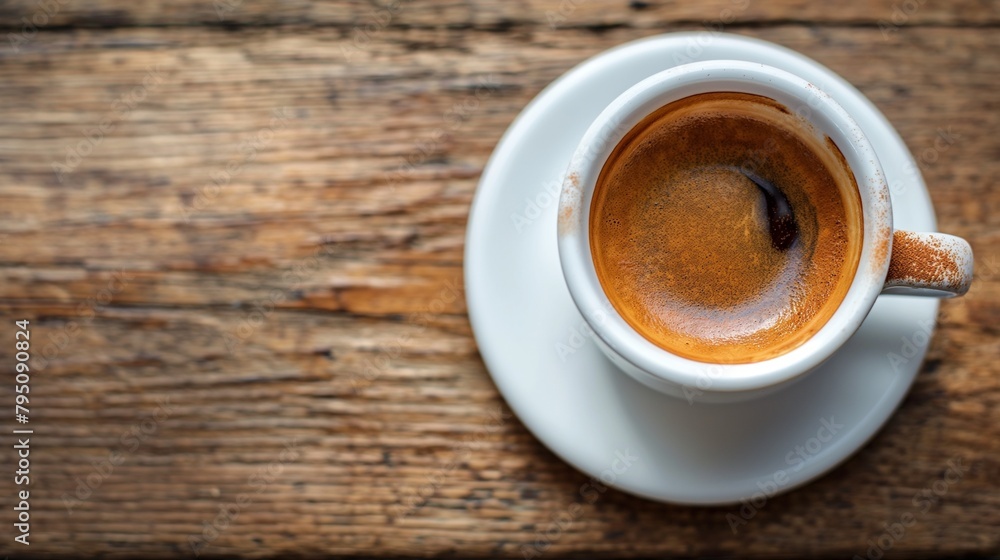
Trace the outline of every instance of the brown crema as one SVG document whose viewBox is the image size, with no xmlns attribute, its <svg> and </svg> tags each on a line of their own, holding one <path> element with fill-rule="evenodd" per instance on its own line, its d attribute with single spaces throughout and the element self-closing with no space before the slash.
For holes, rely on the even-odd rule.
<svg viewBox="0 0 1000 560">
<path fill-rule="evenodd" d="M 662 107 L 634 127 L 613 150 L 598 179 L 591 207 L 589 229 L 591 251 L 600 283 L 614 307 L 637 332 L 666 351 L 695 360 L 716 363 L 751 363 L 781 355 L 802 344 L 828 321 L 842 301 L 854 277 L 859 262 L 863 232 L 860 195 L 852 172 L 836 145 L 772 99 L 740 93 L 711 93 L 692 96 Z"/>
</svg>

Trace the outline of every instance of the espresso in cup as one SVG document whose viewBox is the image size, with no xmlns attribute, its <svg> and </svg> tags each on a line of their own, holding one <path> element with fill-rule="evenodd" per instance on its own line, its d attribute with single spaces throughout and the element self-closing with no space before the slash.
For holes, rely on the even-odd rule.
<svg viewBox="0 0 1000 560">
<path fill-rule="evenodd" d="M 630 130 L 611 153 L 597 180 L 590 209 L 589 242 L 597 276 L 608 299 L 628 324 L 649 341 L 674 354 L 703 362 L 745 364 L 765 360 L 793 350 L 819 331 L 839 307 L 854 278 L 862 249 L 863 227 L 861 200 L 855 177 L 837 146 L 788 108 L 768 98 L 744 93 L 707 93 L 688 97 L 661 107 Z"/>
</svg>

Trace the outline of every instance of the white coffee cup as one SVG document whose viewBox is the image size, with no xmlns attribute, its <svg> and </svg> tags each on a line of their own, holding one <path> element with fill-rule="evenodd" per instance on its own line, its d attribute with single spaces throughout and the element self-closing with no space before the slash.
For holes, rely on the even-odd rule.
<svg viewBox="0 0 1000 560">
<path fill-rule="evenodd" d="M 939 233 L 894 232 L 889 188 L 875 152 L 859 126 L 837 102 L 814 85 L 790 73 L 766 65 L 732 60 L 717 60 L 677 66 L 643 80 L 619 96 L 598 116 L 581 139 L 568 168 L 559 202 L 558 244 L 561 267 L 572 298 L 594 333 L 594 340 L 614 364 L 637 380 L 654 389 L 685 399 L 695 387 L 701 401 L 718 402 L 747 399 L 783 387 L 825 361 L 856 332 L 881 293 L 894 293 L 948 298 L 966 293 L 972 278 L 973 259 L 970 245 L 961 238 Z M 825 325 L 801 345 L 781 355 L 754 363 L 716 364 L 692 360 L 664 350 L 635 331 L 613 307 L 596 274 L 589 241 L 589 214 L 596 181 L 607 159 L 624 135 L 649 114 L 669 103 L 700 93 L 739 92 L 764 96 L 778 102 L 809 123 L 816 133 L 828 136 L 844 155 L 859 188 L 863 215 L 863 241 L 859 266 L 843 301 Z M 949 267 L 907 266 L 905 259 L 915 251 L 893 251 L 893 238 L 911 248 L 924 248 L 949 262 Z M 889 277 L 891 260 L 893 276 Z"/>
</svg>

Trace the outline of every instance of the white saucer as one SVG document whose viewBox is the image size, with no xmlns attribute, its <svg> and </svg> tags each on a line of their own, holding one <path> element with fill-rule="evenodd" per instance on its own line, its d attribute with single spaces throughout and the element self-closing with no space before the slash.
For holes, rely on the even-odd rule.
<svg viewBox="0 0 1000 560">
<path fill-rule="evenodd" d="M 611 49 L 577 66 L 549 86 L 521 113 L 500 141 L 483 174 L 470 212 L 465 257 L 465 284 L 470 317 L 481 354 L 499 390 L 524 424 L 549 448 L 573 466 L 624 491 L 657 500 L 691 504 L 723 504 L 784 491 L 814 479 L 849 457 L 879 430 L 900 403 L 913 382 L 925 352 L 938 307 L 938 300 L 882 295 L 858 333 L 829 361 L 791 387 L 747 403 L 716 405 L 687 402 L 651 391 L 615 368 L 579 328 L 584 323 L 568 293 L 559 266 L 556 242 L 556 201 L 563 172 L 580 137 L 594 117 L 619 94 L 642 79 L 678 63 L 712 59 L 738 59 L 769 64 L 808 79 L 834 97 L 860 123 L 882 161 L 890 186 L 907 185 L 893 191 L 894 227 L 933 232 L 936 226 L 929 195 L 908 149 L 882 114 L 861 94 L 840 77 L 806 57 L 770 43 L 726 34 L 682 33 L 657 36 Z M 616 453 L 638 457 L 627 466 Z"/>
</svg>

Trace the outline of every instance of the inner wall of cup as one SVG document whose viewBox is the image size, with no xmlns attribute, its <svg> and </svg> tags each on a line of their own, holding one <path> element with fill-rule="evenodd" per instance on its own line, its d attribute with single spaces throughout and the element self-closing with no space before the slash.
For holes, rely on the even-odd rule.
<svg viewBox="0 0 1000 560">
<path fill-rule="evenodd" d="M 875 156 L 856 124 L 828 98 L 812 85 L 781 84 L 731 79 L 702 78 L 676 84 L 668 91 L 657 94 L 654 86 L 616 102 L 603 117 L 603 124 L 593 138 L 585 166 L 574 168 L 579 171 L 580 205 L 583 215 L 576 227 L 578 247 L 586 264 L 588 289 L 598 294 L 596 300 L 591 302 L 592 314 L 610 315 L 594 326 L 598 335 L 613 349 L 629 348 L 626 352 L 631 357 L 633 347 L 645 347 L 645 351 L 638 353 L 641 363 L 635 364 L 647 370 L 672 371 L 704 368 L 707 364 L 673 355 L 650 342 L 633 330 L 613 309 L 596 275 L 589 245 L 589 213 L 597 178 L 607 158 L 624 136 L 645 117 L 668 103 L 697 94 L 713 92 L 736 92 L 760 95 L 775 100 L 810 124 L 817 134 L 829 137 L 844 156 L 857 184 L 861 202 L 863 231 L 860 260 L 854 279 L 839 308 L 820 330 L 800 346 L 775 358 L 747 364 L 725 364 L 720 366 L 749 376 L 764 368 L 789 368 L 808 355 L 822 353 L 825 333 L 856 329 L 877 297 L 888 261 L 888 249 L 878 256 L 872 242 L 885 231 L 885 215 L 887 211 L 891 224 L 891 213 L 888 209 L 888 191 Z M 601 150 L 593 150 L 593 142 L 600 143 Z"/>
</svg>

